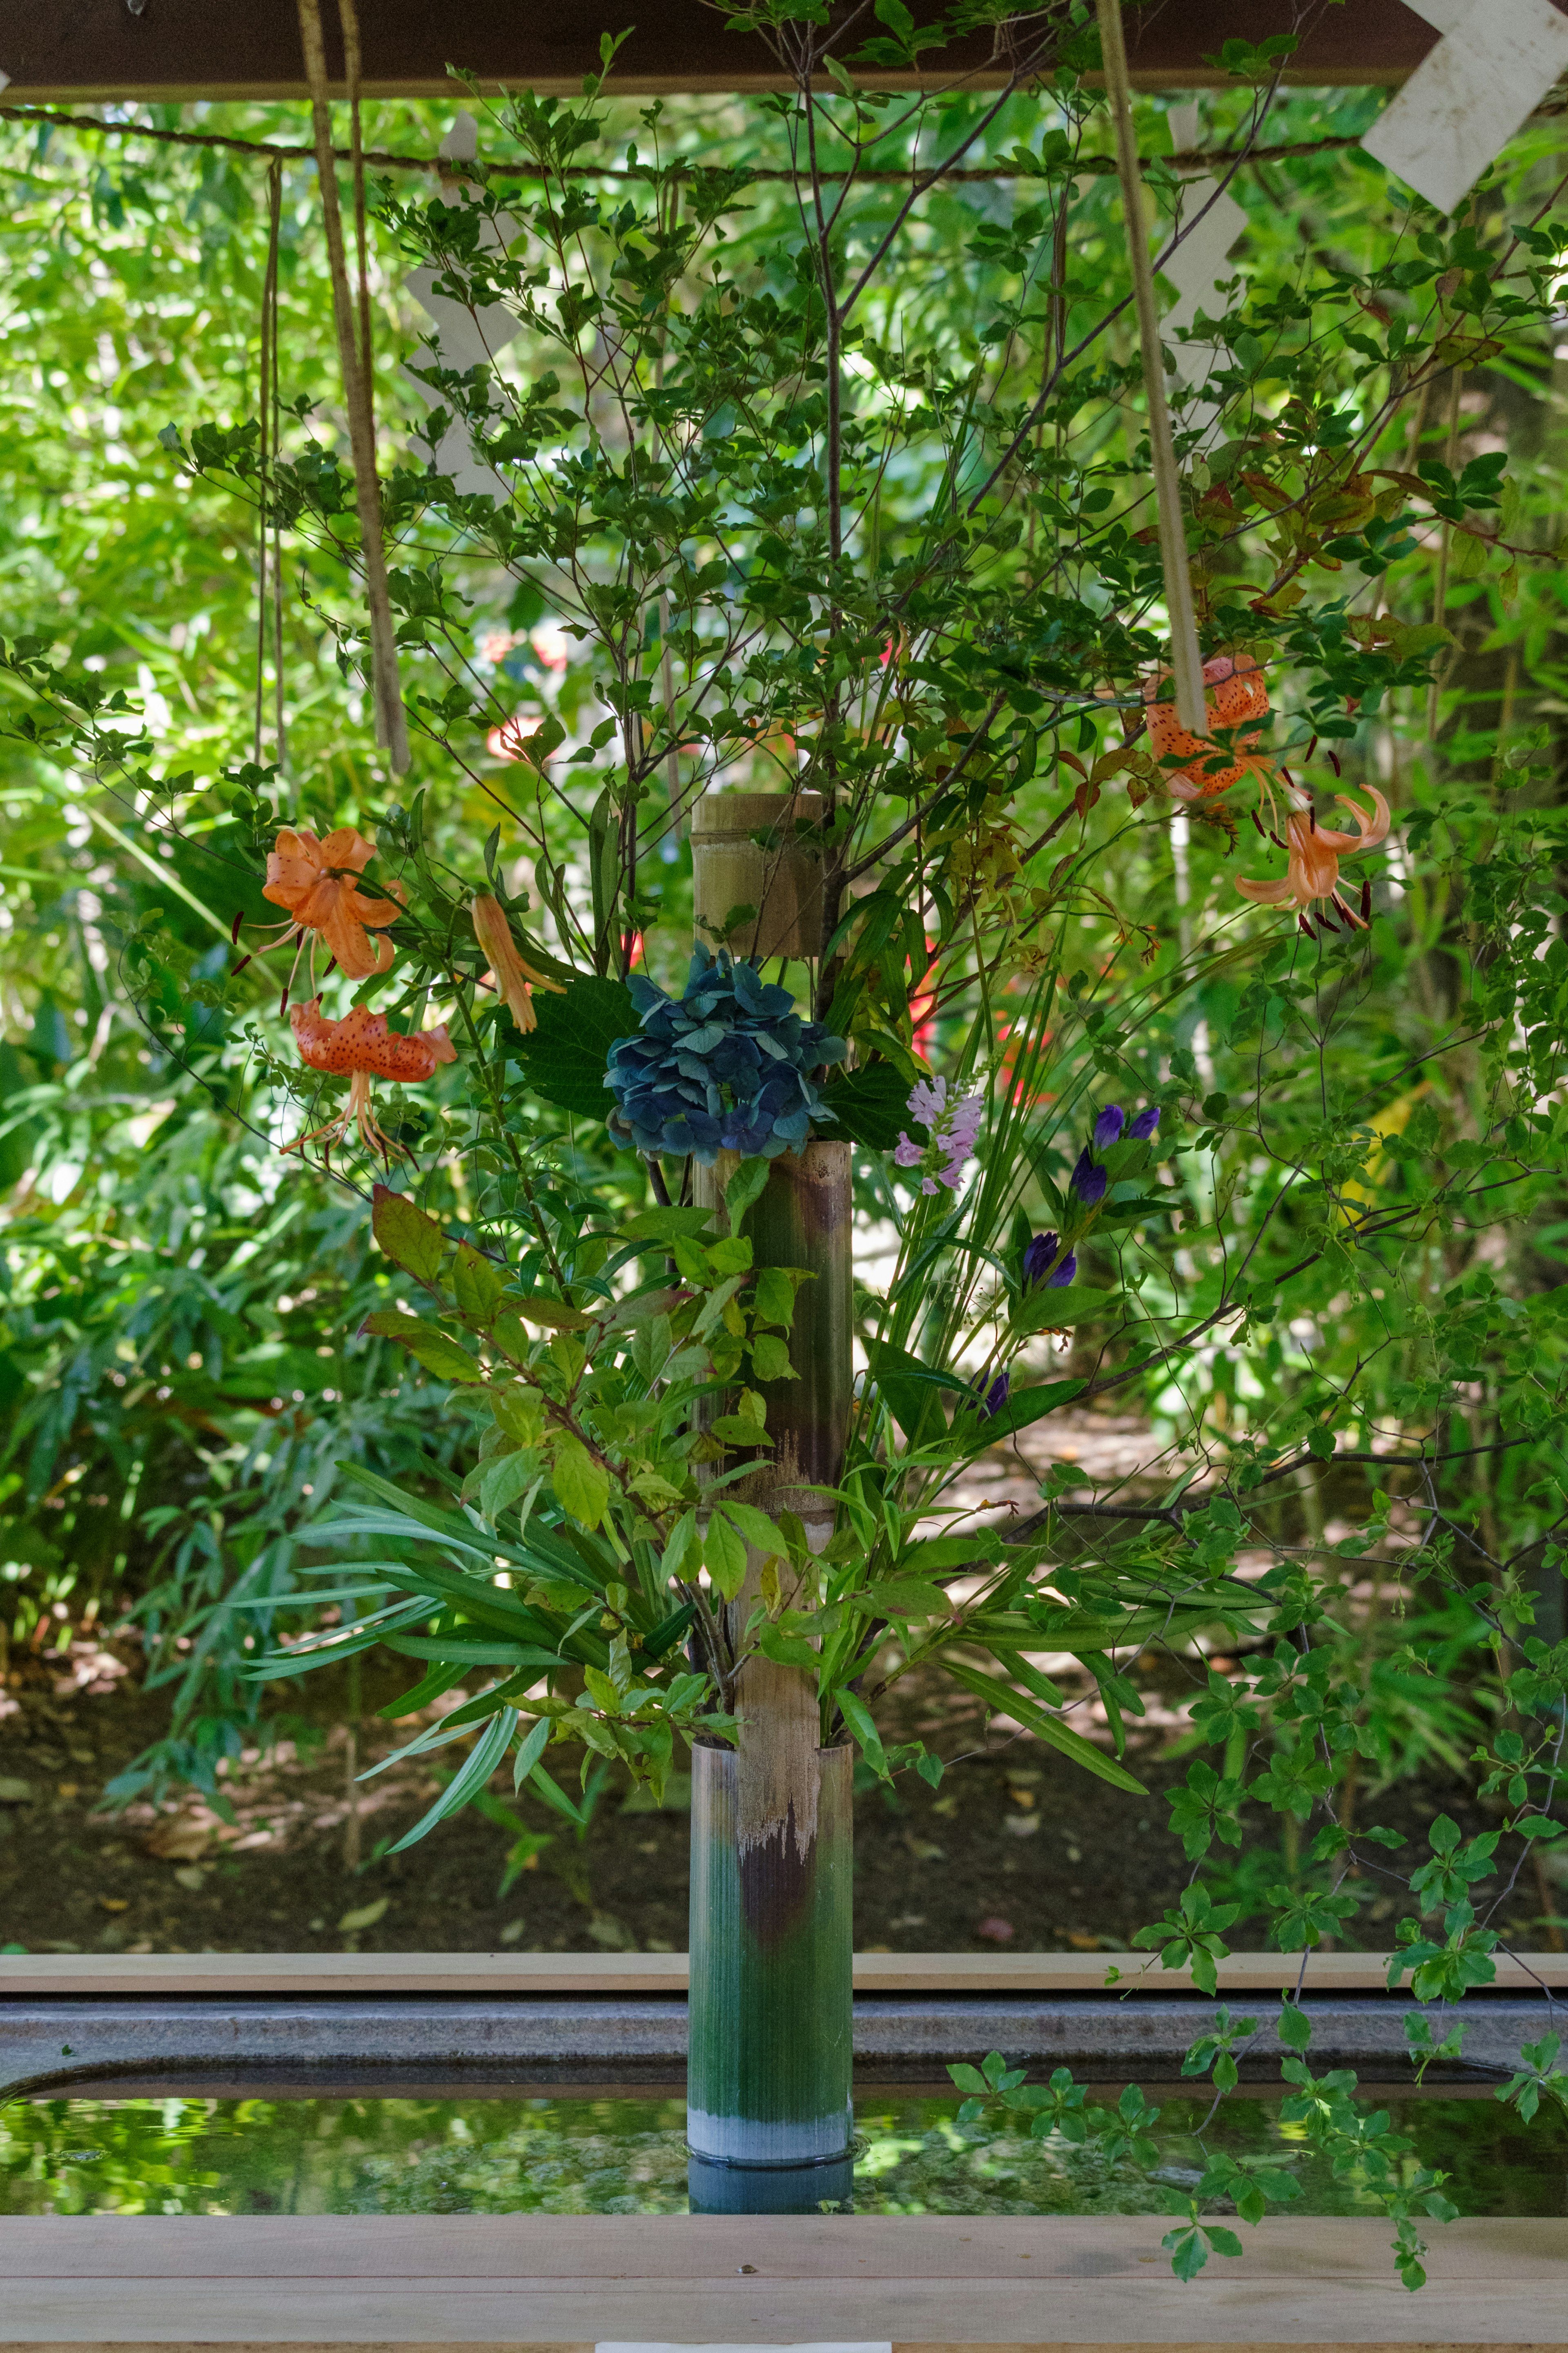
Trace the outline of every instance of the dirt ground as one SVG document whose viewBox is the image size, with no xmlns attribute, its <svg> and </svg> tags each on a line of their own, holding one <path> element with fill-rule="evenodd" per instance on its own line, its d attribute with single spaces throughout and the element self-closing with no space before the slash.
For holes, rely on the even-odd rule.
<svg viewBox="0 0 1568 2353">
<path fill-rule="evenodd" d="M 25 1662 L 0 1697 L 0 1947 L 37 1951 L 684 1949 L 689 1873 L 684 1784 L 663 1812 L 640 1810 L 620 1786 L 607 1788 L 582 1841 L 531 1796 L 497 1805 L 498 1820 L 467 1811 L 400 1856 L 384 1852 L 418 1818 L 439 1785 L 417 1761 L 361 1786 L 353 1819 L 342 1698 L 322 1676 L 306 1690 L 316 1716 L 268 1755 L 250 1754 L 225 1781 L 237 1818 L 228 1825 L 195 1800 L 107 1816 L 99 1809 L 103 1786 L 165 1725 L 163 1694 L 139 1691 L 130 1657 L 85 1642 L 65 1659 Z M 1128 1755 L 1150 1795 L 1127 1797 L 994 1723 L 983 1739 L 978 1707 L 932 1685 L 909 1693 L 905 1725 L 956 1763 L 935 1794 L 910 1774 L 891 1796 L 873 1783 L 857 1795 L 856 1942 L 862 1949 L 1115 1949 L 1176 1900 L 1189 1867 L 1168 1831 L 1163 1794 L 1185 1770 L 1169 1753 L 1183 1694 L 1144 1675 L 1151 1716 Z M 1389 1790 L 1363 1814 L 1406 1832 L 1405 1871 L 1427 1852 L 1424 1826 L 1444 1810 L 1472 1830 L 1489 1821 L 1461 1785 L 1436 1777 Z M 1271 1885 L 1293 1868 L 1276 1819 L 1258 1810 L 1229 1894 Z M 1542 1909 L 1565 1899 L 1526 1873 L 1503 1917 L 1513 1936 L 1536 1947 L 1560 1941 Z M 404 1686 L 392 1668 L 382 1688 L 366 1684 L 360 1768 L 411 1736 L 368 1713 Z M 1403 1905 L 1366 1882 L 1363 1912 L 1343 1943 L 1380 1947 Z M 1238 1947 L 1263 1941 L 1258 1917 L 1231 1932 Z"/>
</svg>

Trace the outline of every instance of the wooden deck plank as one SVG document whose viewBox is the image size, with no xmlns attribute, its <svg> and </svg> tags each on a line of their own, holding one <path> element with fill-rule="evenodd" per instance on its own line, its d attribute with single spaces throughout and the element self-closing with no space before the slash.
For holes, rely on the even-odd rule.
<svg viewBox="0 0 1568 2353">
<path fill-rule="evenodd" d="M 72 2284 L 170 2280 L 415 2283 L 429 2289 L 444 2279 L 464 2293 L 495 2281 L 575 2284 L 729 2282 L 749 2263 L 758 2281 L 985 2281 L 1013 2279 L 1117 2279 L 1146 2285 L 1149 2265 L 1163 2273 L 1165 2216 L 909 2216 L 777 2217 L 489 2215 L 108 2216 L 0 2218 L 0 2279 L 56 2281 L 68 2263 Z M 1279 2218 L 1246 2235 L 1242 2263 L 1213 2262 L 1193 2292 L 1228 2279 L 1399 2287 L 1388 2254 L 1390 2227 L 1378 2218 Z M 1431 2274 L 1451 2284 L 1562 2289 L 1568 2314 L 1568 2220 L 1471 2219 L 1428 2230 Z"/>
<path fill-rule="evenodd" d="M 188 1955 L 0 1954 L 0 1997 L 353 1994 L 363 1998 L 443 1994 L 685 1995 L 689 1967 L 685 1954 L 270 1954 L 207 1953 Z M 1142 1990 L 1175 1994 L 1193 1990 L 1186 1971 L 1162 1971 L 1142 1955 L 1098 1953 L 861 1953 L 854 1958 L 855 1985 L 861 1993 L 1000 1994 L 1096 1992 L 1104 1989 L 1109 1967 L 1115 1966 Z M 1309 1956 L 1305 1982 L 1308 1992 L 1377 1991 L 1385 1987 L 1387 1955 L 1335 1953 Z M 1235 1954 L 1218 1966 L 1222 1994 L 1261 1997 L 1298 1983 L 1300 1955 Z M 1497 1956 L 1498 1989 L 1568 1989 L 1568 1954 Z"/>
<path fill-rule="evenodd" d="M 912 2344 L 1253 2345 L 1392 2344 L 1559 2345 L 1568 2341 L 1568 2305 L 1559 2291 L 1492 2283 L 1432 2285 L 1413 2299 L 1392 2276 L 1383 2284 L 1230 2279 L 1182 2289 L 1169 2280 L 1055 2282 L 1045 2298 L 1034 2284 L 817 2279 L 806 2284 L 732 2279 L 677 2284 L 628 2280 L 577 2287 L 521 2278 L 490 2284 L 323 2282 L 6 2282 L 1 2342 L 129 2344 L 511 2344 L 638 2338 L 689 2343 L 795 2344 L 826 2337 L 887 2338 Z"/>
</svg>

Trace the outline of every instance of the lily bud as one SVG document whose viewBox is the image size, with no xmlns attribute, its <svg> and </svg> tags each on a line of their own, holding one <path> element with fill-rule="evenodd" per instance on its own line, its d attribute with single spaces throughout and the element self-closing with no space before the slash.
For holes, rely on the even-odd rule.
<svg viewBox="0 0 1568 2353">
<path fill-rule="evenodd" d="M 520 1030 L 526 1034 L 537 1028 L 537 1017 L 531 1003 L 531 984 L 555 990 L 558 987 L 535 971 L 518 955 L 504 910 L 491 893 L 476 893 L 470 911 L 476 937 L 490 965 L 489 984 L 500 990 Z"/>
</svg>

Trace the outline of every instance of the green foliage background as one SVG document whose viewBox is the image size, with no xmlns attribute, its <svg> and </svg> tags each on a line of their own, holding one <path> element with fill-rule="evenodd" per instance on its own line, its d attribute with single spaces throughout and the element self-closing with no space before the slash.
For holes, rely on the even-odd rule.
<svg viewBox="0 0 1568 2353">
<path fill-rule="evenodd" d="M 386 1475 L 460 1457 L 467 1430 L 405 1355 L 360 1327 L 401 1285 L 368 1241 L 365 1198 L 276 1158 L 301 1119 L 266 966 L 225 983 L 231 918 L 255 919 L 258 796 L 300 822 L 376 824 L 426 785 L 427 841 L 473 887 L 512 766 L 479 749 L 467 703 L 577 730 L 595 682 L 588 652 L 550 672 L 520 643 L 511 673 L 484 659 L 484 638 L 547 618 L 503 565 L 468 555 L 451 577 L 468 669 L 459 716 L 419 744 L 415 776 L 395 789 L 374 754 L 356 679 L 334 659 L 354 586 L 320 532 L 290 539 L 281 770 L 267 698 L 256 733 L 256 520 L 228 475 L 256 407 L 266 213 L 263 159 L 9 125 L 0 386 L 5 637 L 37 639 L 85 696 L 121 694 L 138 789 L 98 781 L 50 743 L 24 670 L 5 679 L 4 1098 L 6 1207 L 5 1630 L 12 1642 L 58 1640 L 79 1613 L 134 1609 L 174 1700 L 170 1739 L 142 1771 L 205 1785 L 259 1705 L 237 1672 L 255 1600 L 292 1591 L 300 1548 L 345 1457 Z M 1312 955 L 1237 904 L 1233 871 L 1257 870 L 1220 826 L 1197 826 L 1178 860 L 1162 803 L 1131 808 L 1110 778 L 1079 815 L 1100 892 L 1068 935 L 1057 1071 L 1065 1137 L 1089 1093 L 1158 1094 L 1189 1122 L 1163 1226 L 1086 1246 L 1080 1280 L 1128 1283 L 1159 1311 L 1199 1321 L 1231 1292 L 1236 1259 L 1273 1219 L 1282 1166 L 1318 1172 L 1273 1228 L 1313 1260 L 1281 1319 L 1259 1282 L 1242 1323 L 1126 1382 L 1164 1438 L 1237 1471 L 1427 1430 L 1470 1454 L 1431 1493 L 1421 1638 L 1399 1619 L 1363 1715 L 1386 1770 L 1473 1737 L 1424 1687 L 1481 1639 L 1462 1596 L 1476 1588 L 1521 1631 L 1537 1588 L 1554 1635 L 1563 1349 L 1560 1086 L 1566 952 L 1560 935 L 1562 395 L 1549 321 L 1503 319 L 1495 351 L 1459 347 L 1457 422 L 1434 399 L 1390 420 L 1383 464 L 1506 459 L 1499 508 L 1457 509 L 1491 529 L 1345 550 L 1407 632 L 1429 623 L 1445 565 L 1436 743 L 1417 635 L 1373 649 L 1313 621 L 1323 670 L 1311 714 L 1332 729 L 1349 785 L 1381 778 L 1400 824 L 1368 953 Z M 1413 283 L 1473 276 L 1554 185 L 1555 127 L 1527 130 L 1453 246 L 1348 143 L 1379 102 L 1366 92 L 1284 94 L 1268 119 L 1276 155 L 1237 179 L 1257 304 L 1230 342 L 1266 430 L 1286 380 L 1333 389 L 1388 367 L 1388 301 L 1344 289 L 1404 252 Z M 1020 299 L 1029 184 L 998 176 L 923 198 L 889 305 L 918 303 L 933 345 L 957 366 Z M 279 270 L 284 398 L 318 404 L 289 440 L 329 520 L 342 486 L 330 321 L 311 167 L 285 166 Z M 377 227 L 378 396 L 389 448 L 420 467 L 419 403 L 392 363 L 421 336 L 397 241 Z M 1081 180 L 1067 274 L 1067 340 L 1093 322 L 1125 262 L 1113 182 Z M 767 108 L 667 105 L 659 152 L 778 170 L 787 157 Z M 638 1207 L 641 1180 L 595 1128 L 531 1099 L 517 1117 L 570 1187 L 594 1182 Z M 672 979 L 690 933 L 689 853 L 673 842 L 646 913 L 650 968 Z M 1111 474 L 1133 465 L 1120 395 L 1133 347 L 1113 329 L 1102 398 L 1081 406 L 1072 431 Z M 403 1125 L 431 1160 L 430 1208 L 463 1213 L 438 1145 L 461 1134 L 467 1113 L 450 1076 Z M 730 234 L 763 282 L 792 216 L 787 185 L 759 181 Z M 373 107 L 369 144 L 429 154 L 450 107 Z M 1321 1769 L 1294 1730 L 1314 1712 L 1286 1673 L 1258 1695 L 1300 1778 Z M 1053 766 L 1021 782 L 1009 814 L 1027 839 L 1058 819 L 1073 781 Z M 971 166 L 1039 149 L 1040 107 L 1021 97 L 984 134 Z M 202 109 L 203 130 L 298 143 L 298 111 Z M 1342 281 L 1319 339 L 1279 297 L 1315 269 Z M 440 697 L 451 671 L 437 630 L 407 664 L 413 691 Z M 1222 146 L 1249 103 L 1242 90 L 1205 100 L 1205 143 Z M 1222 1778 L 1193 1785 L 1191 1835 L 1230 1817 Z M 237 437 L 194 471 L 176 446 L 215 418 Z M 1224 1504 L 1186 1531 L 1219 1556 L 1243 1525 Z M 910 1307 L 894 1337 L 941 1361 L 942 1335 Z M 651 132 L 626 101 L 613 107 L 607 157 Z M 892 1206 L 884 1166 L 867 1153 L 858 1177 L 868 1212 Z M 1144 152 L 1169 152 L 1165 101 L 1139 106 Z M 1379 1540 L 1387 1510 L 1375 1490 L 1352 1557 Z M 881 225 L 873 191 L 853 228 L 868 251 Z M 980 100 L 955 99 L 940 125 L 949 144 Z M 1236 565 L 1216 526 L 1215 600 Z M 1126 944 L 1130 923 L 1157 943 L 1146 968 Z"/>
</svg>

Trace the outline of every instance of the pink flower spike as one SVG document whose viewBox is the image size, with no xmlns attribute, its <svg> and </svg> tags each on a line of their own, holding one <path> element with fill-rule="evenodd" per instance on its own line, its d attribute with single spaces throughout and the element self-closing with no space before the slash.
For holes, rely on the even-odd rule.
<svg viewBox="0 0 1568 2353">
<path fill-rule="evenodd" d="M 909 1096 L 907 1109 L 918 1123 L 933 1132 L 939 1124 L 946 1105 L 947 1085 L 945 1079 L 940 1077 L 930 1082 L 917 1081 Z"/>
</svg>

